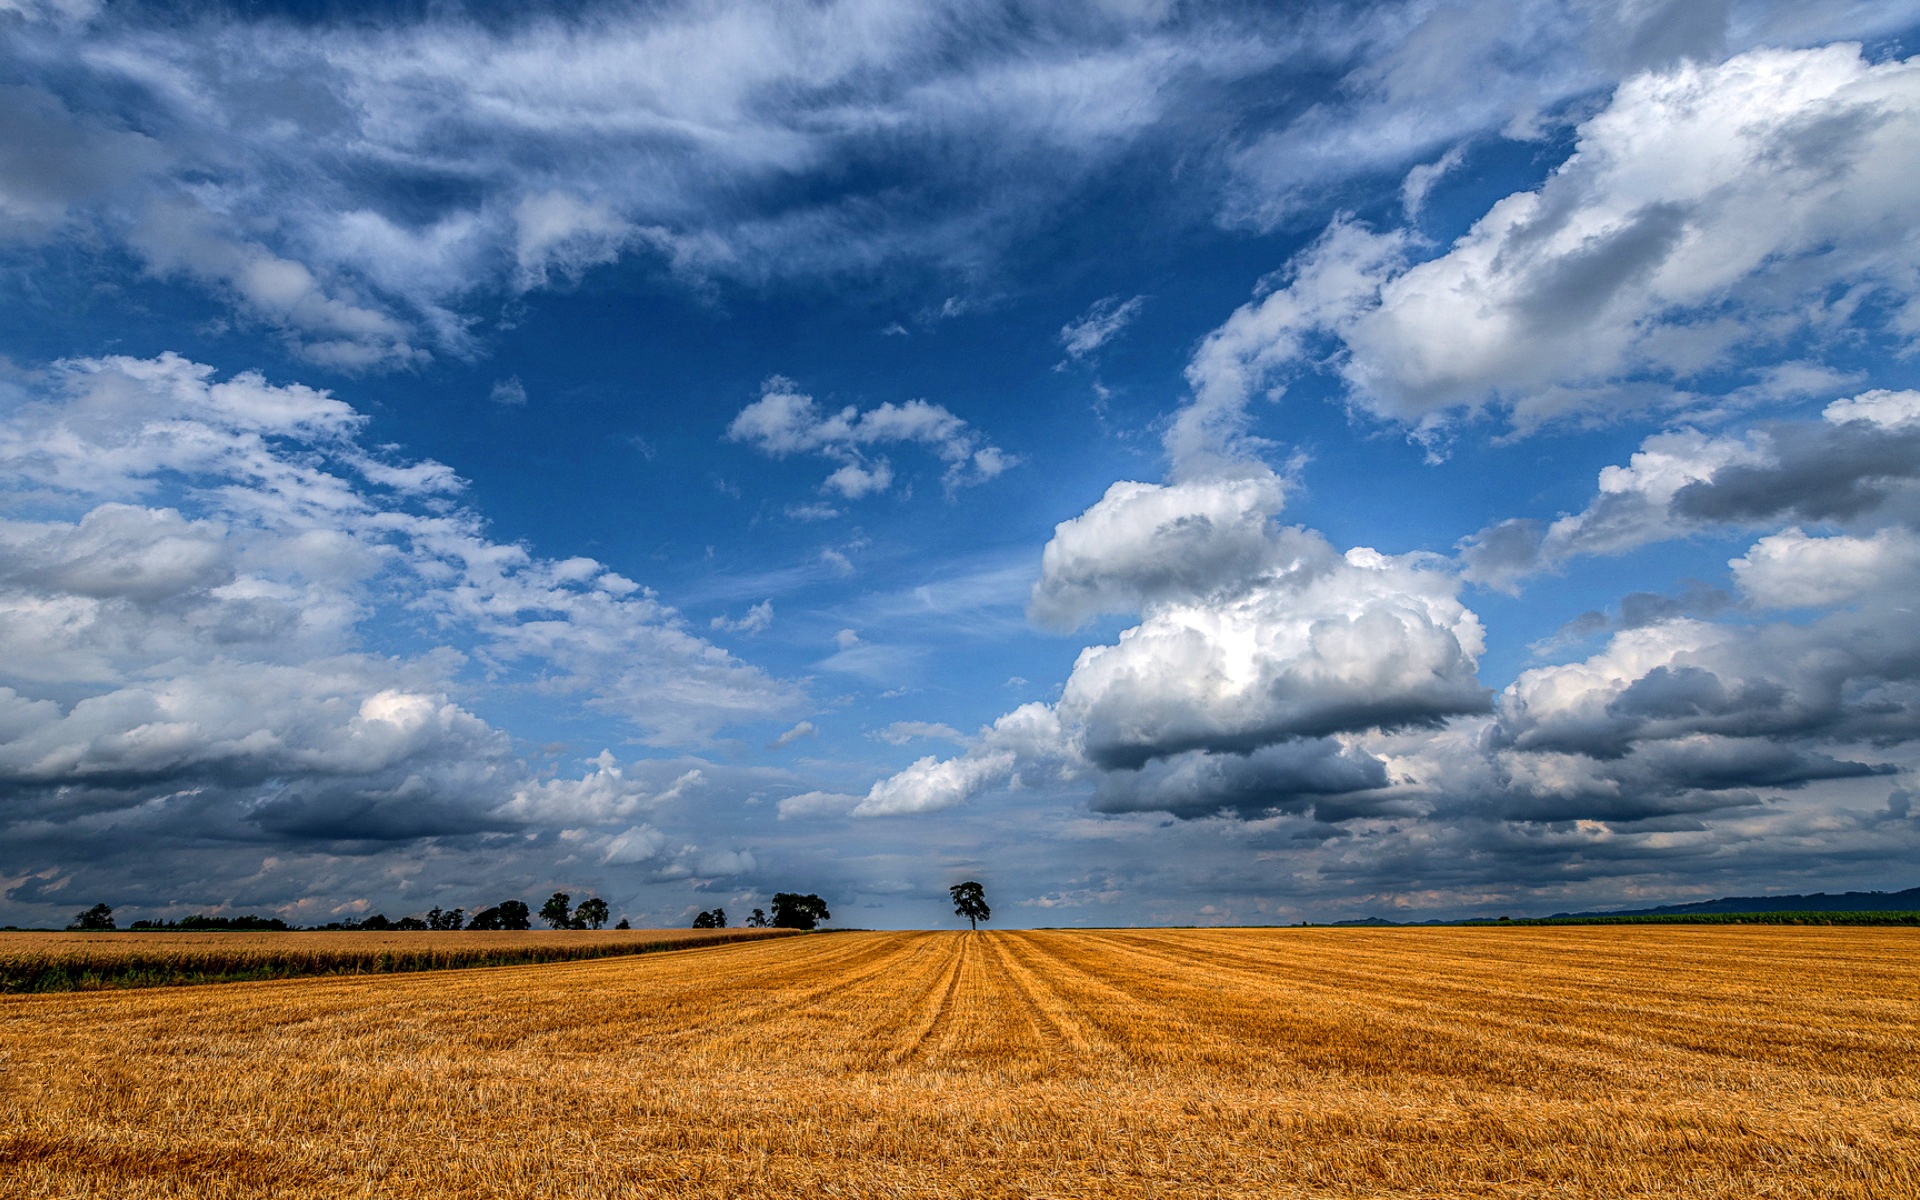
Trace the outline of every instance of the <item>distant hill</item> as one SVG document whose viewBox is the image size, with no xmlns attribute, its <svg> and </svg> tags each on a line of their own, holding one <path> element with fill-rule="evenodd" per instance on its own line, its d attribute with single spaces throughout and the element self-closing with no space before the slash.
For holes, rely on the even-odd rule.
<svg viewBox="0 0 1920 1200">
<path fill-rule="evenodd" d="M 1554 914 L 1551 919 L 1597 917 L 1673 916 L 1707 914 L 1798 912 L 1895 912 L 1920 910 L 1920 886 L 1896 892 L 1849 892 L 1838 894 L 1821 893 L 1756 897 L 1729 897 L 1712 900 L 1644 908 Z"/>
</svg>

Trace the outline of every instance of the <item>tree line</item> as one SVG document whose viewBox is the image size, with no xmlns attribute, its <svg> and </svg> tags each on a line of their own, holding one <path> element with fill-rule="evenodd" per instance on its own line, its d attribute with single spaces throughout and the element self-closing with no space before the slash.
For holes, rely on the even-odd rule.
<svg viewBox="0 0 1920 1200">
<path fill-rule="evenodd" d="M 381 914 L 308 927 L 319 931 L 513 931 L 530 929 L 535 915 L 525 902 L 512 898 L 469 915 L 464 908 L 446 909 L 436 906 L 422 916 L 406 916 L 393 921 Z M 756 906 L 742 924 L 746 927 L 811 930 L 832 918 L 826 903 L 819 895 L 782 892 L 771 897 L 771 915 Z M 288 931 L 300 929 L 280 919 L 255 916 L 219 917 L 195 915 L 175 920 L 139 920 L 129 927 L 137 931 Z M 536 916 L 552 929 L 598 930 L 604 927 L 611 913 L 604 899 L 590 897 L 573 906 L 569 892 L 556 891 L 542 905 Z M 948 888 L 958 916 L 966 917 L 973 928 L 991 916 L 981 883 L 969 881 Z M 109 931 L 117 929 L 111 906 L 101 903 L 77 914 L 69 931 Z M 728 928 L 729 919 L 723 907 L 700 911 L 691 924 L 696 929 Z M 630 922 L 623 917 L 613 929 L 631 929 Z"/>
<path fill-rule="evenodd" d="M 390 919 L 381 913 L 304 928 L 316 931 L 404 932 L 409 931 L 515 931 L 531 929 L 535 914 L 522 900 L 510 899 L 469 914 L 465 908 L 443 909 L 437 905 L 423 915 Z M 249 915 L 228 917 L 197 914 L 175 920 L 135 920 L 128 928 L 134 931 L 244 931 L 255 932 L 294 931 L 302 929 L 281 919 Z M 600 898 L 590 897 L 573 906 L 569 893 L 556 891 L 543 905 L 536 916 L 553 930 L 602 930 L 611 915 L 608 904 Z M 68 931 L 112 931 L 118 929 L 111 906 L 101 903 L 77 914 Z M 624 916 L 613 928 L 623 931 L 632 927 Z"/>
<path fill-rule="evenodd" d="M 760 908 L 755 908 L 743 923 L 743 927 L 811 930 L 832 917 L 825 902 L 816 894 L 776 893 L 772 899 L 772 916 Z M 723 907 L 700 912 L 691 925 L 696 929 L 728 928 L 728 917 Z"/>
</svg>

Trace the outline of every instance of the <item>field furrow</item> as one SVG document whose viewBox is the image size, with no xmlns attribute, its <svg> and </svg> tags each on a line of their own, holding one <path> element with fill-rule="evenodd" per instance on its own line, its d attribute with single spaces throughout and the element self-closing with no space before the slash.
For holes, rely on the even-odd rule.
<svg viewBox="0 0 1920 1200">
<path fill-rule="evenodd" d="M 1236 930 L 832 934 L 703 947 L 659 955 L 470 970 L 0 997 L 0 1198 L 163 1197 L 853 1197 L 1707 1197 L 1715 1200 L 1920 1197 L 1920 933 L 1900 928 Z"/>
</svg>

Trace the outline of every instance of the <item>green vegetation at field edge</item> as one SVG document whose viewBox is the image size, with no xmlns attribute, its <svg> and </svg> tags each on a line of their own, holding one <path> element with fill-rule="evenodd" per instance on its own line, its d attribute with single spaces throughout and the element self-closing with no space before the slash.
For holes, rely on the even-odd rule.
<svg viewBox="0 0 1920 1200">
<path fill-rule="evenodd" d="M 756 930 L 698 938 L 679 937 L 579 945 L 543 943 L 517 947 L 463 947 L 456 945 L 415 948 L 317 949 L 273 949 L 251 952 L 246 946 L 138 949 L 130 952 L 23 955 L 0 959 L 0 994 L 138 988 L 251 981 L 320 976 L 380 974 L 563 962 L 698 948 L 781 935 Z"/>
</svg>

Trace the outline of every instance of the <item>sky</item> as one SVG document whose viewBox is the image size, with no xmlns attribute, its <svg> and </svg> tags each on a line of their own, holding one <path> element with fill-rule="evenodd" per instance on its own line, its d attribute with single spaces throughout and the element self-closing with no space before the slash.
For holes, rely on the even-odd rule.
<svg viewBox="0 0 1920 1200">
<path fill-rule="evenodd" d="M 1871 0 L 1206 4 L 1170 0 L 201 4 L 0 1 L 0 923 L 54 926 L 103 901 L 122 919 L 260 912 L 303 924 L 591 893 L 641 927 L 814 891 L 844 927 L 952 926 L 949 884 L 980 880 L 1000 927 L 1250 923 L 1532 915 L 1739 894 L 1912 887 L 1920 867 L 1920 3 Z"/>
</svg>

